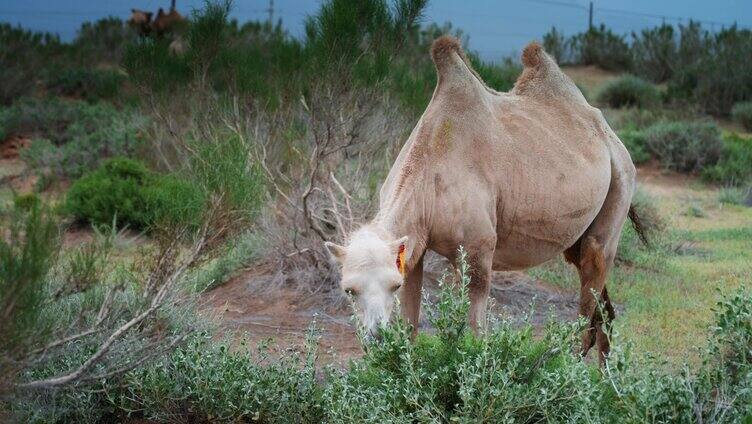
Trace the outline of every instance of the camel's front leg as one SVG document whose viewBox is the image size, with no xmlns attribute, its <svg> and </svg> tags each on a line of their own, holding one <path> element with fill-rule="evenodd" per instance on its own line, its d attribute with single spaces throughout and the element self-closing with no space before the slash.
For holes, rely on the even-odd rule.
<svg viewBox="0 0 752 424">
<path fill-rule="evenodd" d="M 487 305 L 490 289 L 492 265 L 493 253 L 482 252 L 468 254 L 468 260 L 470 268 L 470 275 L 471 279 L 469 287 L 469 298 L 470 302 L 469 323 L 475 334 L 476 334 L 485 326 Z"/>
<path fill-rule="evenodd" d="M 405 282 L 401 292 L 401 300 L 402 315 L 413 328 L 412 336 L 414 339 L 418 331 L 420 311 L 423 273 L 423 255 L 417 263 L 407 274 Z"/>
</svg>

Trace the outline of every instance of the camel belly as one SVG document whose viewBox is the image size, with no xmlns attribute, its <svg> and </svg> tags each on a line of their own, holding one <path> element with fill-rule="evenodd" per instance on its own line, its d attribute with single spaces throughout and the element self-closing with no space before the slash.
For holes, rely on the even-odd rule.
<svg viewBox="0 0 752 424">
<path fill-rule="evenodd" d="M 521 199 L 512 199 L 501 205 L 497 229 L 497 243 L 494 255 L 494 270 L 513 270 L 529 268 L 545 262 L 555 257 L 574 244 L 587 229 L 600 211 L 608 191 L 609 178 L 595 178 L 595 180 L 574 182 L 553 187 L 539 193 L 529 193 Z"/>
</svg>

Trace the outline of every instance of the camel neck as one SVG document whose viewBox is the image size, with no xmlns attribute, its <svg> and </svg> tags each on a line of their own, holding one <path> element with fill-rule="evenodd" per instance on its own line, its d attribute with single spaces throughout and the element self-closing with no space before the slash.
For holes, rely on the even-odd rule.
<svg viewBox="0 0 752 424">
<path fill-rule="evenodd" d="M 407 269 L 410 270 L 419 261 L 426 249 L 427 235 L 427 231 L 424 224 L 424 220 L 420 217 L 410 213 L 401 213 L 401 208 L 393 207 L 381 210 L 370 224 L 381 237 L 386 237 L 390 241 L 406 236 L 408 237 L 406 260 Z"/>
</svg>

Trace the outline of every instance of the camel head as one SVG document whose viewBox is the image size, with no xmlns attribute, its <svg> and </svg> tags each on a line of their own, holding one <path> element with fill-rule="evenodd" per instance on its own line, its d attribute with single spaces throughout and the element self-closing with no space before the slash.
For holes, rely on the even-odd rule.
<svg viewBox="0 0 752 424">
<path fill-rule="evenodd" d="M 342 246 L 326 241 L 325 245 L 330 254 L 341 267 L 341 287 L 349 297 L 360 323 L 369 338 L 377 335 L 379 327 L 387 323 L 393 310 L 395 294 L 404 282 L 404 253 L 408 238 L 387 239 L 365 226 L 351 235 L 348 245 Z"/>
<path fill-rule="evenodd" d="M 129 20 L 130 25 L 139 25 L 148 24 L 151 22 L 152 12 L 145 11 L 136 9 L 131 9 L 132 14 Z"/>
</svg>

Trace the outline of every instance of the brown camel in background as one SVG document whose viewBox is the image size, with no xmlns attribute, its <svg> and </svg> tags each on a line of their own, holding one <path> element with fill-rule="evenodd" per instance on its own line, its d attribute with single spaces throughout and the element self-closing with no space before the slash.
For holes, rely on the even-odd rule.
<svg viewBox="0 0 752 424">
<path fill-rule="evenodd" d="M 157 12 L 156 17 L 152 20 L 153 13 L 138 9 L 131 9 L 132 14 L 127 23 L 138 32 L 142 36 L 146 36 L 153 33 L 158 37 L 162 37 L 167 34 L 175 31 L 187 21 L 176 9 L 175 4 L 175 0 L 172 0 L 169 12 L 165 13 L 163 9 L 159 8 Z"/>
<path fill-rule="evenodd" d="M 151 25 L 153 30 L 158 37 L 162 37 L 167 33 L 174 31 L 187 20 L 175 9 L 175 0 L 172 0 L 170 9 L 168 13 L 165 13 L 163 9 L 159 7 L 156 17 Z"/>
<path fill-rule="evenodd" d="M 152 12 L 149 12 L 137 9 L 131 9 L 132 14 L 129 20 L 128 19 L 128 24 L 137 31 L 139 35 L 143 36 L 147 36 L 151 31 L 151 24 Z"/>
</svg>

